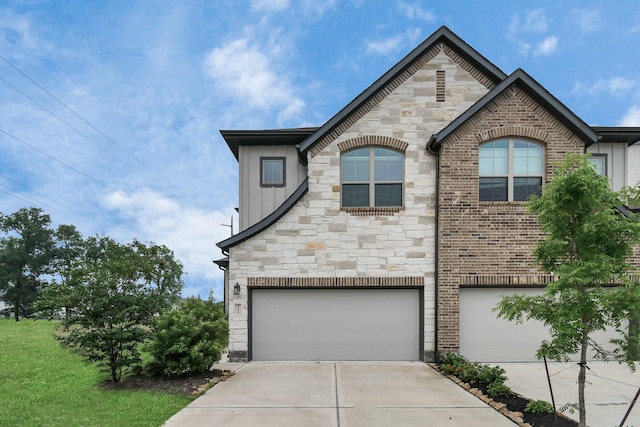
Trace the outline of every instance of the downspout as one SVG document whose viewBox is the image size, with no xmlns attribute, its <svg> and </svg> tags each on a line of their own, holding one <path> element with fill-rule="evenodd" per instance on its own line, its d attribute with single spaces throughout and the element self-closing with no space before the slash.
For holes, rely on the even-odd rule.
<svg viewBox="0 0 640 427">
<path fill-rule="evenodd" d="M 437 364 L 439 362 L 438 349 L 438 313 L 439 303 L 438 299 L 439 281 L 438 282 L 439 260 L 438 256 L 439 250 L 439 197 L 440 175 L 440 161 L 439 152 L 433 150 L 431 144 L 434 139 L 433 135 L 431 139 L 426 146 L 426 151 L 436 157 L 436 182 L 435 205 L 435 237 L 434 241 L 435 249 L 434 256 L 435 260 L 434 277 L 434 306 L 435 310 L 434 317 L 434 360 Z"/>
</svg>

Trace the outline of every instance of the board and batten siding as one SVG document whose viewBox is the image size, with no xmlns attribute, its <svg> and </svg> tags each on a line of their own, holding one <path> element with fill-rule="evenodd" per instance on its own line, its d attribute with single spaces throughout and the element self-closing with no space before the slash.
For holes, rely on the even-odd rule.
<svg viewBox="0 0 640 427">
<path fill-rule="evenodd" d="M 627 185 L 632 186 L 637 186 L 640 182 L 640 142 L 631 146 L 627 148 L 628 158 L 628 170 Z"/>
<path fill-rule="evenodd" d="M 240 191 L 239 198 L 240 202 L 239 209 L 239 231 L 242 231 L 260 221 L 280 206 L 299 186 L 306 177 L 306 167 L 299 162 L 296 147 L 292 145 L 274 145 L 270 146 L 239 146 L 239 171 Z M 260 161 L 261 157 L 286 157 L 285 182 L 285 187 L 260 187 Z"/>
<path fill-rule="evenodd" d="M 588 147 L 586 151 L 593 154 L 606 154 L 607 160 L 607 175 L 611 180 L 613 190 L 617 191 L 628 184 L 627 177 L 627 145 L 622 143 L 597 143 Z"/>
</svg>

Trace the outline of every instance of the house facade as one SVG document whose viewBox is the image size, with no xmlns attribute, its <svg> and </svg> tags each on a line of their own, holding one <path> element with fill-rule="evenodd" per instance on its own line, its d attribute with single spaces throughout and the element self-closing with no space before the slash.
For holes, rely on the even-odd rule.
<svg viewBox="0 0 640 427">
<path fill-rule="evenodd" d="M 640 138 L 640 128 L 593 128 L 584 123 L 521 69 L 508 76 L 447 28 L 443 26 L 323 125 L 317 128 L 246 131 L 220 131 L 240 164 L 240 232 L 218 244 L 227 258 L 217 263 L 225 270 L 225 293 L 230 325 L 229 358 L 235 360 L 433 360 L 437 351 L 459 351 L 476 361 L 532 360 L 544 329 L 532 324 L 524 334 L 496 319 L 491 310 L 501 294 L 539 292 L 550 279 L 533 266 L 532 249 L 541 237 L 535 218 L 526 212 L 524 201 L 551 178 L 553 164 L 567 153 L 593 152 L 598 168 L 610 177 L 615 188 L 627 184 L 628 147 Z"/>
</svg>

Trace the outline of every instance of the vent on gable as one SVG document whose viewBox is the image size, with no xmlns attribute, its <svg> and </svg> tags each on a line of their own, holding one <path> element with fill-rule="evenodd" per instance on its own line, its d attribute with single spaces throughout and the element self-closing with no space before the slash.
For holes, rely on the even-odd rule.
<svg viewBox="0 0 640 427">
<path fill-rule="evenodd" d="M 436 102 L 444 102 L 445 100 L 445 71 L 443 70 L 437 70 L 436 73 Z"/>
</svg>

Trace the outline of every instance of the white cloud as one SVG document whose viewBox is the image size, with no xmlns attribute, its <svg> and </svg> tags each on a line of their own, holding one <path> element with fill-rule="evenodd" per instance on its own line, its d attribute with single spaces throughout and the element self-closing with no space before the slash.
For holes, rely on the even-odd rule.
<svg viewBox="0 0 640 427">
<path fill-rule="evenodd" d="M 590 33 L 594 31 L 598 28 L 601 18 L 600 12 L 596 10 L 582 9 L 573 9 L 570 14 L 580 30 L 585 33 Z"/>
<path fill-rule="evenodd" d="M 284 119 L 296 116 L 304 109 L 305 104 L 303 100 L 296 95 L 296 89 L 290 82 L 287 77 L 261 48 L 250 43 L 248 39 L 241 38 L 215 48 L 208 53 L 204 61 L 205 72 L 212 78 L 221 91 L 226 92 L 238 100 L 247 103 L 249 107 L 268 110 L 275 108 L 281 108 L 280 117 Z M 278 50 L 278 45 L 272 48 Z"/>
<path fill-rule="evenodd" d="M 183 262 L 185 272 L 189 277 L 188 286 L 192 287 L 185 290 L 184 295 L 199 294 L 206 297 L 209 289 L 222 280 L 222 273 L 212 262 L 218 252 L 215 243 L 229 237 L 229 230 L 220 224 L 228 224 L 231 218 L 224 212 L 232 212 L 231 208 L 214 211 L 208 211 L 187 206 L 149 189 L 126 193 L 121 191 L 109 193 L 103 201 L 107 209 L 117 212 L 120 216 L 135 223 L 130 226 L 143 235 L 134 235 L 132 230 L 120 230 L 115 232 L 123 235 L 122 241 L 130 240 L 133 235 L 141 240 L 165 245 L 174 251 L 176 258 Z M 218 288 L 215 292 L 219 298 L 221 292 Z"/>
<path fill-rule="evenodd" d="M 435 21 L 435 15 L 432 13 L 422 8 L 417 4 L 411 4 L 404 2 L 400 2 L 400 8 L 408 18 L 421 20 L 430 23 Z"/>
<path fill-rule="evenodd" d="M 542 34 L 548 31 L 550 21 L 545 14 L 544 9 L 535 9 L 527 12 L 522 17 L 518 14 L 513 16 L 507 28 L 507 39 L 516 45 L 519 52 L 523 55 L 527 55 L 532 52 L 534 56 L 547 56 L 554 52 L 557 46 L 558 38 L 554 36 L 547 36 L 544 40 L 536 42 L 528 39 L 535 35 Z"/>
<path fill-rule="evenodd" d="M 251 10 L 258 12 L 275 12 L 284 10 L 288 8 L 290 4 L 290 0 L 253 0 L 251 4 Z"/>
<path fill-rule="evenodd" d="M 20 48 L 30 50 L 37 47 L 37 43 L 32 34 L 31 25 L 27 17 L 16 14 L 9 10 L 3 10 L 1 14 L 3 18 L 0 22 L 0 34 L 2 35 L 1 39 L 11 41 Z"/>
<path fill-rule="evenodd" d="M 558 38 L 554 36 L 550 36 L 541 42 L 537 44 L 536 48 L 533 52 L 533 56 L 548 56 L 552 54 L 556 51 L 558 42 Z"/>
<path fill-rule="evenodd" d="M 634 34 L 640 31 L 640 15 L 635 15 L 633 20 L 635 24 L 628 30 L 626 31 L 630 34 Z"/>
<path fill-rule="evenodd" d="M 419 37 L 421 32 L 419 28 L 412 28 L 414 29 L 409 29 L 403 33 L 380 41 L 368 42 L 366 46 L 366 53 L 371 54 L 388 55 L 396 52 L 403 46 L 407 44 L 413 45 L 418 37 Z"/>
<path fill-rule="evenodd" d="M 638 81 L 627 79 L 623 77 L 615 77 L 610 79 L 598 79 L 594 84 L 590 85 L 580 83 L 574 84 L 573 92 L 580 92 L 592 95 L 605 92 L 613 96 L 621 97 L 633 91 L 638 87 Z"/>
<path fill-rule="evenodd" d="M 618 126 L 640 127 L 640 107 L 634 105 L 634 106 L 630 107 L 624 115 L 618 124 Z"/>
<path fill-rule="evenodd" d="M 517 14 L 512 17 L 508 29 L 509 34 L 514 37 L 520 34 L 529 33 L 543 33 L 547 31 L 549 21 L 544 12 L 544 9 L 536 9 L 527 12 L 523 19 Z"/>
<path fill-rule="evenodd" d="M 637 82 L 634 80 L 629 80 L 622 77 L 617 77 L 609 80 L 608 84 L 608 88 L 611 93 L 616 96 L 621 96 L 626 94 L 637 86 Z"/>
<path fill-rule="evenodd" d="M 318 19 L 328 11 L 336 8 L 337 0 L 304 0 L 303 5 L 304 10 L 306 15 L 313 15 L 313 19 Z"/>
<path fill-rule="evenodd" d="M 403 35 L 396 35 L 396 36 L 383 40 L 372 42 L 367 43 L 366 50 L 367 53 L 372 53 L 386 55 L 390 53 L 395 52 L 399 48 L 403 41 Z"/>
</svg>

